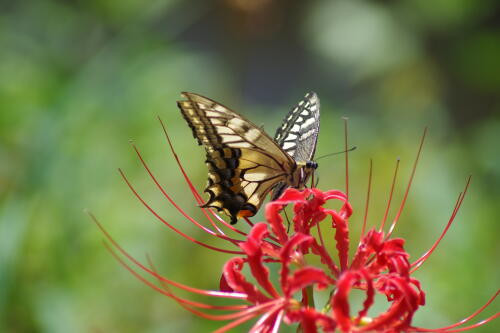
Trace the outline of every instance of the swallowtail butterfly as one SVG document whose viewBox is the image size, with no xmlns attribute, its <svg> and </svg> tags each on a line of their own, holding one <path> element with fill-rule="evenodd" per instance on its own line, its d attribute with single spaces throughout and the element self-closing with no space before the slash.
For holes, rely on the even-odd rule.
<svg viewBox="0 0 500 333">
<path fill-rule="evenodd" d="M 288 113 L 273 139 L 260 128 L 239 114 L 217 102 L 197 94 L 184 92 L 182 96 L 186 99 L 176 102 L 199 144 L 205 146 L 208 170 L 208 184 L 205 191 L 210 197 L 203 207 L 215 208 L 231 217 L 232 224 L 242 217 L 255 215 L 267 194 L 273 189 L 272 200 L 277 199 L 287 187 L 304 188 L 309 177 L 317 167 L 317 163 L 312 161 L 314 155 L 319 129 L 320 104 L 317 95 L 311 92 Z"/>
</svg>

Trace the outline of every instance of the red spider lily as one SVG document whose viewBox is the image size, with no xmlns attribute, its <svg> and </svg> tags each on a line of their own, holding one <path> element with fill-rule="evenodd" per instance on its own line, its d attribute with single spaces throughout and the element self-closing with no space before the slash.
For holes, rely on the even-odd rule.
<svg viewBox="0 0 500 333">
<path fill-rule="evenodd" d="M 251 229 L 248 235 L 226 222 L 210 209 L 202 209 L 211 227 L 206 226 L 191 217 L 175 203 L 160 184 L 143 159 L 138 149 L 133 146 L 140 160 L 153 181 L 168 201 L 176 207 L 186 219 L 212 236 L 226 241 L 236 249 L 224 249 L 197 240 L 181 232 L 160 215 L 138 194 L 133 186 L 120 170 L 125 181 L 144 206 L 162 223 L 184 238 L 212 250 L 233 255 L 222 268 L 219 290 L 201 290 L 168 279 L 158 274 L 152 263 L 143 264 L 128 254 L 91 215 L 111 244 L 108 249 L 127 270 L 150 287 L 171 298 L 187 310 L 201 317 L 211 320 L 230 321 L 215 332 L 225 332 L 250 320 L 257 319 L 249 332 L 277 332 L 283 322 L 287 324 L 298 324 L 301 330 L 307 333 L 320 331 L 329 332 L 409 332 L 414 331 L 437 332 L 456 332 L 471 329 L 485 324 L 500 316 L 500 312 L 482 321 L 468 326 L 464 326 L 485 309 L 500 294 L 499 289 L 485 305 L 463 320 L 447 327 L 428 329 L 412 326 L 411 322 L 416 311 L 425 304 L 425 295 L 418 280 L 411 276 L 431 255 L 452 224 L 465 196 L 470 179 L 459 197 L 449 220 L 440 237 L 428 251 L 413 263 L 409 262 L 403 239 L 390 237 L 399 219 L 409 192 L 422 146 L 423 140 L 402 202 L 387 234 L 383 231 L 390 205 L 399 163 L 397 164 L 386 213 L 379 228 L 365 232 L 371 185 L 369 181 L 367 201 L 361 239 L 352 258 L 350 258 L 349 218 L 353 211 L 346 193 L 336 190 L 323 192 L 314 188 L 301 191 L 289 189 L 277 200 L 269 203 L 265 208 L 266 222 L 253 224 L 247 219 Z M 177 288 L 195 294 L 232 300 L 231 304 L 222 306 L 190 300 L 179 296 L 172 288 Z M 201 205 L 203 201 L 184 170 L 165 131 L 170 148 L 197 203 Z M 384 295 L 389 305 L 385 311 L 375 316 L 367 316 L 375 301 L 376 294 Z M 354 289 L 364 293 L 364 300 L 358 314 L 352 314 L 349 296 Z M 325 228 L 332 228 L 335 234 L 335 254 L 330 250 L 321 230 Z M 292 231 L 288 232 L 281 214 L 288 204 L 293 208 Z M 316 291 L 327 290 L 331 293 L 324 308 L 315 304 Z M 331 200 L 341 202 L 341 208 L 337 210 L 324 207 Z M 239 236 L 230 238 L 225 232 L 226 228 Z M 271 266 L 278 266 L 277 276 L 273 277 Z M 321 267 L 307 263 L 312 261 L 321 263 Z M 346 188 L 348 188 L 348 176 L 346 172 Z M 152 282 L 148 276 L 153 278 L 157 283 Z"/>
</svg>

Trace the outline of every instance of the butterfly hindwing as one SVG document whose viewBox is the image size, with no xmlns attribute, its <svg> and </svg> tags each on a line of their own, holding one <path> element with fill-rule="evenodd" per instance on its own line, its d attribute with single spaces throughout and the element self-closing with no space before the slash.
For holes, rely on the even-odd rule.
<svg viewBox="0 0 500 333">
<path fill-rule="evenodd" d="M 208 187 L 204 190 L 211 196 L 204 206 L 216 208 L 223 211 L 230 216 L 233 224 L 240 217 L 254 215 L 261 205 L 266 195 L 277 183 L 286 182 L 289 175 L 293 173 L 296 166 L 295 162 L 291 156 L 284 152 L 276 142 L 258 127 L 240 115 L 226 107 L 208 98 L 192 93 L 183 93 L 184 100 L 177 103 L 199 144 L 204 146 L 207 156 L 207 164 L 209 171 Z"/>
</svg>

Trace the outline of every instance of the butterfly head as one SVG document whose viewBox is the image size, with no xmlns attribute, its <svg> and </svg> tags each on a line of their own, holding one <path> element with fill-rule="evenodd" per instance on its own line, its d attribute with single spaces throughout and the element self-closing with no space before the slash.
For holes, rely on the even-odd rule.
<svg viewBox="0 0 500 333">
<path fill-rule="evenodd" d="M 302 189 L 306 187 L 306 183 L 317 168 L 318 167 L 318 163 L 314 161 L 307 161 L 305 162 L 298 162 L 297 164 L 296 177 L 296 184 L 293 184 L 292 186 L 299 189 Z"/>
<path fill-rule="evenodd" d="M 318 167 L 318 163 L 314 161 L 307 161 L 305 164 L 304 168 L 307 169 L 314 171 Z"/>
</svg>

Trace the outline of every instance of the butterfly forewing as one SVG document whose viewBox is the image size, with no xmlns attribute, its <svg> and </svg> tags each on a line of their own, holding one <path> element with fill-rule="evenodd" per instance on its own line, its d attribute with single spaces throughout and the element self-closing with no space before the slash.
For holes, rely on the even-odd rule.
<svg viewBox="0 0 500 333">
<path fill-rule="evenodd" d="M 295 106 L 291 110 L 285 117 L 281 125 L 277 130 L 275 136 L 275 140 L 280 146 L 286 152 L 297 162 L 306 162 L 312 160 L 315 152 L 319 130 L 320 104 L 319 99 L 314 92 L 310 92 Z M 281 182 L 275 186 L 272 195 L 272 200 L 278 199 L 286 188 L 290 185 L 285 182 Z"/>
<path fill-rule="evenodd" d="M 240 217 L 254 215 L 261 205 L 266 195 L 277 183 L 286 182 L 289 175 L 294 171 L 296 164 L 292 157 L 283 151 L 275 141 L 254 124 L 230 109 L 208 98 L 192 93 L 182 93 L 186 100 L 179 101 L 178 105 L 199 144 L 204 146 L 207 154 L 207 165 L 209 169 L 208 187 L 204 190 L 211 196 L 204 206 L 216 208 L 223 211 L 231 217 L 233 224 Z"/>
<path fill-rule="evenodd" d="M 314 92 L 309 92 L 285 117 L 282 124 L 275 134 L 275 139 L 282 149 L 285 151 L 298 162 L 303 162 L 312 160 L 315 151 L 319 129 L 320 106 L 319 99 Z"/>
</svg>

